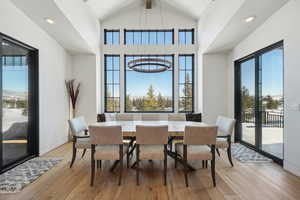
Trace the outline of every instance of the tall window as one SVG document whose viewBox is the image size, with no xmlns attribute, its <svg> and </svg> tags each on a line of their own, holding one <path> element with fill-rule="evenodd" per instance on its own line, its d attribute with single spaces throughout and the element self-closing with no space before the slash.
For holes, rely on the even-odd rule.
<svg viewBox="0 0 300 200">
<path fill-rule="evenodd" d="M 126 94 L 125 101 L 125 112 L 174 112 L 173 101 L 173 64 L 171 68 L 166 71 L 157 73 L 149 73 L 137 72 L 133 70 L 128 67 L 128 62 L 134 59 L 145 58 L 156 58 L 165 59 L 173 63 L 173 59 L 173 55 L 125 55 L 125 90 Z"/>
<path fill-rule="evenodd" d="M 174 30 L 172 29 L 170 30 L 125 30 L 125 44 L 128 45 L 165 45 L 174 44 Z"/>
<path fill-rule="evenodd" d="M 120 43 L 120 31 L 118 30 L 106 30 L 105 28 L 104 33 L 104 44 L 111 45 L 119 45 Z"/>
<path fill-rule="evenodd" d="M 179 32 L 179 44 L 186 45 L 194 44 L 194 29 L 180 29 Z"/>
<path fill-rule="evenodd" d="M 120 96 L 119 92 L 120 88 L 120 56 L 118 55 L 105 55 L 105 112 L 120 112 Z"/>
<path fill-rule="evenodd" d="M 194 80 L 193 76 L 194 64 L 194 55 L 179 55 L 179 111 L 182 112 L 193 112 L 193 100 L 194 96 L 193 91 L 193 84 Z"/>
</svg>

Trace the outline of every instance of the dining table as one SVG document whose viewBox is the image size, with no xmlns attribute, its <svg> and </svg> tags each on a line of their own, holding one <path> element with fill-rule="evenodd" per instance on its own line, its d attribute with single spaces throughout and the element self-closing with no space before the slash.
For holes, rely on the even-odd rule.
<svg viewBox="0 0 300 200">
<path fill-rule="evenodd" d="M 185 127 L 188 126 L 208 126 L 207 124 L 202 122 L 182 121 L 107 121 L 105 122 L 98 122 L 93 126 L 121 126 L 122 131 L 124 139 L 125 138 L 130 138 L 130 137 L 134 138 L 136 135 L 136 126 L 140 125 L 143 126 L 159 126 L 164 125 L 168 126 L 168 132 L 170 137 L 183 137 L 184 135 Z M 167 150 L 167 155 L 174 159 L 178 159 L 176 160 L 183 165 L 184 163 L 183 159 L 176 153 L 170 149 Z M 119 162 L 115 162 L 111 169 L 111 171 L 115 168 L 118 163 Z M 188 168 L 192 171 L 196 170 L 192 167 L 192 166 L 188 165 Z M 134 149 L 133 147 L 131 151 L 135 150 Z"/>
</svg>

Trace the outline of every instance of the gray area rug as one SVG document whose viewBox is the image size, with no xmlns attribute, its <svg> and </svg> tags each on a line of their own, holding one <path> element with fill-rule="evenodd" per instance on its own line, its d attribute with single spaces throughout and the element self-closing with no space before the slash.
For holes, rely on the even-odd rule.
<svg viewBox="0 0 300 200">
<path fill-rule="evenodd" d="M 236 143 L 234 144 L 232 144 L 232 156 L 237 160 L 243 163 L 261 163 L 272 162 L 272 160 L 262 155 L 251 149 L 246 147 L 246 146 Z"/>
<path fill-rule="evenodd" d="M 19 192 L 26 186 L 34 181 L 39 177 L 57 164 L 64 159 L 60 158 L 42 158 L 38 157 L 21 164 L 14 168 L 0 175 L 0 193 L 14 193 Z"/>
</svg>

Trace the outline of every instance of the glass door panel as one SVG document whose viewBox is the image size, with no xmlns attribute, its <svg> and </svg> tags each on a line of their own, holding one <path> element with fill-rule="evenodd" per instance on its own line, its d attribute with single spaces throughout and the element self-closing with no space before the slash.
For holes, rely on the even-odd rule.
<svg viewBox="0 0 300 200">
<path fill-rule="evenodd" d="M 28 60 L 29 50 L 4 39 L 2 42 L 2 90 L 2 131 L 2 165 L 6 166 L 28 156 L 28 88 L 29 84 L 28 79 Z"/>
<path fill-rule="evenodd" d="M 283 109 L 283 50 L 282 46 L 262 54 L 260 57 L 261 84 L 261 101 L 260 103 L 262 119 L 262 136 L 261 140 L 262 142 L 261 146 L 262 150 L 279 158 L 283 159 L 283 128 L 284 122 L 283 118 L 284 114 Z"/>
<path fill-rule="evenodd" d="M 262 154 L 273 159 L 276 163 L 283 164 L 283 139 L 284 117 L 284 108 L 283 73 L 284 67 L 283 56 L 283 41 L 277 43 L 256 52 L 243 59 L 236 61 L 236 67 L 235 71 L 236 79 L 236 101 L 235 110 L 237 120 L 236 141 L 238 141 L 249 146 Z"/>
<path fill-rule="evenodd" d="M 254 145 L 255 145 L 255 90 L 255 60 L 254 58 L 245 61 L 240 64 L 241 82 L 241 123 L 241 140 L 249 144 Z"/>
</svg>

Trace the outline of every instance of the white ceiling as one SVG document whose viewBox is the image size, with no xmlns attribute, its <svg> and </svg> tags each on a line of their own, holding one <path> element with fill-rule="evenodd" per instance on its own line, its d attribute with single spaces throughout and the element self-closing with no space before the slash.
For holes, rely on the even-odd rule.
<svg viewBox="0 0 300 200">
<path fill-rule="evenodd" d="M 62 46 L 69 51 L 74 54 L 79 53 L 93 53 L 91 48 L 80 34 L 74 27 L 72 23 L 70 22 L 62 11 L 53 0 L 25 0 L 27 1 L 21 0 L 10 0 L 20 9 L 37 24 L 56 40 Z M 49 25 L 44 19 L 48 17 L 55 21 L 55 24 Z"/>
<path fill-rule="evenodd" d="M 289 0 L 246 0 L 225 26 L 205 52 L 206 53 L 211 53 L 222 52 L 230 50 L 236 46 L 240 42 L 255 30 L 262 24 L 275 12 L 283 6 Z M 255 20 L 249 23 L 245 23 L 245 19 L 250 16 L 256 16 Z"/>
<path fill-rule="evenodd" d="M 116 12 L 121 9 L 126 7 L 133 3 L 142 2 L 146 0 L 86 0 L 86 3 L 90 6 L 91 10 L 95 13 L 97 17 L 101 20 L 105 18 L 111 14 Z M 166 3 L 170 5 L 171 6 L 176 8 L 182 12 L 191 16 L 198 19 L 206 8 L 213 0 L 153 0 L 153 3 Z"/>
<path fill-rule="evenodd" d="M 91 44 L 98 46 L 99 42 L 95 39 L 100 39 L 99 21 L 120 11 L 120 9 L 126 10 L 126 8 L 137 4 L 143 4 L 145 0 L 89 0 L 84 3 L 85 0 L 10 0 L 37 24 L 62 45 L 66 49 L 73 53 L 94 53 L 95 50 Z M 222 24 L 221 30 L 216 30 L 213 26 L 212 30 L 206 28 L 208 36 L 215 35 L 204 50 L 208 53 L 211 52 L 225 51 L 232 48 L 252 32 L 277 10 L 285 4 L 288 0 L 153 0 L 155 4 L 160 3 L 176 8 L 181 13 L 206 22 L 208 24 Z M 257 17 L 254 22 L 247 24 L 244 22 L 244 18 L 255 14 Z M 229 13 L 230 17 L 226 18 L 222 17 L 217 19 L 217 21 L 212 21 L 206 20 L 208 15 L 212 19 L 216 19 L 216 16 L 221 16 L 225 12 Z M 52 25 L 47 24 L 43 18 L 49 17 L 55 20 L 56 24 Z M 204 31 L 198 33 L 204 35 Z M 237 10 L 233 9 L 237 6 Z"/>
</svg>

